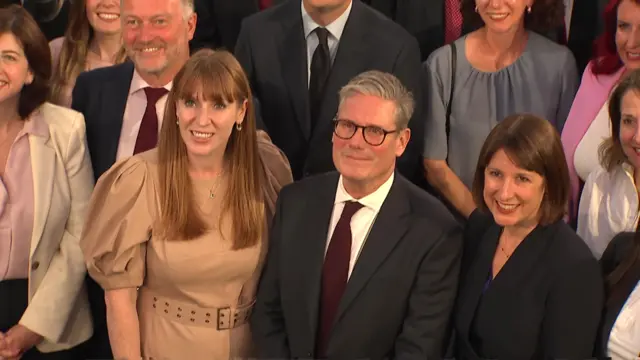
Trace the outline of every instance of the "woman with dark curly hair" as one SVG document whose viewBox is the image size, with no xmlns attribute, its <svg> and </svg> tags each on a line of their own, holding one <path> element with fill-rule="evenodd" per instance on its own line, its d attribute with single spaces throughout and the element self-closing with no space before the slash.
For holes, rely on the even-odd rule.
<svg viewBox="0 0 640 360">
<path fill-rule="evenodd" d="M 555 43 L 541 35 L 562 25 L 563 20 L 563 0 L 462 0 L 462 11 L 466 23 L 482 25 L 479 29 L 434 52 L 424 64 L 427 85 L 425 142 L 423 154 L 427 181 L 466 219 L 476 207 L 470 189 L 479 152 L 486 137 L 499 121 L 514 113 L 531 113 L 549 120 L 560 133 L 578 88 L 578 76 L 575 59 L 569 49 Z"/>
</svg>

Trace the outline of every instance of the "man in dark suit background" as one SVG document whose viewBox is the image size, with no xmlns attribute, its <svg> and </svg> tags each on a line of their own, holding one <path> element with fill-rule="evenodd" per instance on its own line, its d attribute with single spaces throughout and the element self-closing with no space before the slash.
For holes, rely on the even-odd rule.
<svg viewBox="0 0 640 360">
<path fill-rule="evenodd" d="M 118 160 L 155 147 L 164 112 L 164 105 L 174 77 L 189 58 L 189 41 L 193 35 L 196 23 L 193 0 L 121 0 L 121 11 L 123 44 L 131 61 L 115 66 L 98 69 L 80 74 L 73 90 L 72 108 L 82 113 L 85 119 L 88 146 L 96 180 Z M 88 288 L 94 323 L 94 336 L 87 344 L 87 359 L 105 359 L 112 358 L 106 324 L 106 315 L 104 291 L 91 279 Z"/>
<path fill-rule="evenodd" d="M 462 241 L 461 227 L 442 204 L 395 171 L 396 158 L 405 150 L 411 134 L 407 126 L 413 110 L 413 99 L 397 78 L 387 73 L 368 71 L 356 77 L 340 91 L 340 104 L 334 125 L 332 156 L 338 171 L 309 177 L 284 188 L 280 194 L 270 235 L 270 247 L 266 264 L 258 290 L 251 326 L 258 358 L 270 359 L 313 358 L 346 359 L 441 359 L 450 329 L 450 315 L 457 289 Z"/>
<path fill-rule="evenodd" d="M 195 8 L 198 18 L 195 34 L 193 39 L 190 43 L 192 52 L 202 48 L 218 49 L 223 48 L 233 53 L 240 29 L 240 26 L 243 19 L 259 11 L 269 5 L 263 0 L 195 0 Z"/>
<path fill-rule="evenodd" d="M 424 125 L 419 116 L 421 106 L 420 55 L 416 40 L 397 24 L 358 0 L 287 0 L 244 20 L 236 47 L 236 55 L 247 73 L 262 109 L 262 118 L 274 143 L 284 151 L 290 162 L 295 179 L 334 170 L 331 154 L 332 120 L 335 116 L 338 104 L 337 91 L 352 78 L 363 71 L 374 69 L 393 73 L 415 94 L 416 110 L 410 124 L 413 137 L 398 165 L 400 171 L 411 180 L 420 183 L 424 182 L 420 153 Z"/>
</svg>

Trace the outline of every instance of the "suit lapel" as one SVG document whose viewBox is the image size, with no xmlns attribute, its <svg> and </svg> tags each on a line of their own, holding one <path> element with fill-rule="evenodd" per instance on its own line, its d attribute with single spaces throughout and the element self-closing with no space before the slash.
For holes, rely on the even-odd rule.
<svg viewBox="0 0 640 360">
<path fill-rule="evenodd" d="M 304 264 L 299 268 L 302 273 L 302 284 L 297 284 L 305 289 L 303 292 L 306 296 L 307 305 L 311 338 L 315 340 L 319 310 L 319 306 L 321 287 L 322 268 L 324 261 L 328 230 L 333 210 L 334 202 L 339 176 L 336 172 L 327 176 L 326 185 L 319 187 L 312 198 L 306 206 L 310 213 L 307 218 L 310 219 L 310 223 L 304 223 L 299 229 L 299 236 L 306 241 L 301 241 L 300 253 L 299 258 L 304 260 Z"/>
<path fill-rule="evenodd" d="M 55 179 L 54 175 L 56 163 L 56 156 L 55 149 L 51 147 L 50 140 L 50 135 L 45 137 L 33 135 L 29 135 L 30 152 L 34 191 L 34 207 L 35 211 L 30 250 L 30 258 L 34 253 L 36 248 L 42 236 L 50 208 L 53 186 Z"/>
<path fill-rule="evenodd" d="M 278 48 L 279 54 L 281 61 L 281 72 L 287 89 L 289 93 L 291 105 L 294 109 L 297 120 L 306 139 L 310 139 L 311 131 L 309 111 L 308 86 L 307 76 L 308 78 L 307 49 L 302 22 L 302 17 L 300 7 L 300 3 L 296 1 L 289 1 L 282 10 L 287 12 L 282 25 L 282 31 L 283 39 Z"/>
<path fill-rule="evenodd" d="M 379 267 L 392 251 L 408 230 L 410 218 L 410 199 L 406 195 L 403 180 L 396 174 L 394 182 L 375 220 L 354 267 L 343 296 L 340 302 L 336 316 L 336 323 L 338 322 Z"/>
<path fill-rule="evenodd" d="M 338 95 L 341 88 L 349 82 L 355 76 L 363 72 L 368 68 L 367 59 L 372 56 L 377 56 L 369 51 L 368 25 L 365 18 L 364 10 L 365 5 L 357 1 L 353 1 L 351 12 L 347 21 L 339 42 L 336 54 L 329 77 L 326 84 L 321 108 L 319 118 L 318 128 L 313 130 L 312 141 L 316 138 L 327 139 L 327 133 L 331 134 L 333 127 L 332 120 L 335 116 L 337 111 L 339 99 Z"/>
<path fill-rule="evenodd" d="M 459 298 L 461 302 L 456 315 L 462 338 L 468 338 L 470 326 L 472 320 L 485 285 L 491 270 L 493 258 L 500 234 L 501 229 L 493 223 L 484 234 L 477 234 L 483 238 L 474 241 L 480 241 L 476 254 L 470 254 L 469 259 L 472 263 L 465 274 L 461 274 L 463 279 L 461 293 Z"/>
<path fill-rule="evenodd" d="M 123 119 L 128 98 L 134 67 L 132 63 L 128 62 L 118 66 L 118 74 L 112 79 L 104 85 L 101 95 L 101 110 L 100 123 L 101 133 L 105 135 L 106 147 L 100 151 L 104 151 L 104 168 L 101 172 L 108 170 L 116 161 L 118 147 L 123 123 Z"/>
</svg>

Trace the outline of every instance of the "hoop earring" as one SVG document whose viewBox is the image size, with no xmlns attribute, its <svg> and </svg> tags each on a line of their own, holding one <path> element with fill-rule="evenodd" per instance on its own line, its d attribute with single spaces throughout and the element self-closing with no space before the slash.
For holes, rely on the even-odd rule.
<svg viewBox="0 0 640 360">
<path fill-rule="evenodd" d="M 235 125 L 237 131 L 241 131 L 242 129 L 242 124 L 240 123 L 236 123 L 236 127 Z"/>
</svg>

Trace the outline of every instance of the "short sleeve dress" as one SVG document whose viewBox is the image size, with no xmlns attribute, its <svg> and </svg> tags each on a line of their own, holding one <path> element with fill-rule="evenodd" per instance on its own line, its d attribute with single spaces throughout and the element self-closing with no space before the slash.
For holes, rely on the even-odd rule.
<svg viewBox="0 0 640 360">
<path fill-rule="evenodd" d="M 141 348 L 144 360 L 218 359 L 247 358 L 251 356 L 251 342 L 248 322 L 266 250 L 267 228 L 274 211 L 276 198 L 281 187 L 292 181 L 290 167 L 284 154 L 270 142 L 265 133 L 259 135 L 259 150 L 267 180 L 264 185 L 266 213 L 264 240 L 257 245 L 239 250 L 232 250 L 230 221 L 219 222 L 222 196 L 228 187 L 226 177 L 221 177 L 213 198 L 208 197 L 213 181 L 193 181 L 194 197 L 211 229 L 202 237 L 188 241 L 160 238 L 154 235 L 153 226 L 160 213 L 158 194 L 157 153 L 155 149 L 132 157 L 116 164 L 99 179 L 93 195 L 88 216 L 88 221 L 81 243 L 90 275 L 106 290 L 124 288 L 139 287 L 137 307 L 140 326 Z"/>
<path fill-rule="evenodd" d="M 466 186 L 470 188 L 481 148 L 487 136 L 499 121 L 515 113 L 530 113 L 545 118 L 553 124 L 560 133 L 568 115 L 579 84 L 579 78 L 574 57 L 569 49 L 557 44 L 534 32 L 529 32 L 529 37 L 524 51 L 514 63 L 495 72 L 483 72 L 475 69 L 468 61 L 465 50 L 466 35 L 455 41 L 456 51 L 456 70 L 454 92 L 451 103 L 450 130 L 448 138 L 446 131 L 446 110 L 451 89 L 452 55 L 450 46 L 445 46 L 433 52 L 424 64 L 427 94 L 425 113 L 426 128 L 423 157 L 434 160 L 447 160 L 450 167 Z"/>
</svg>

